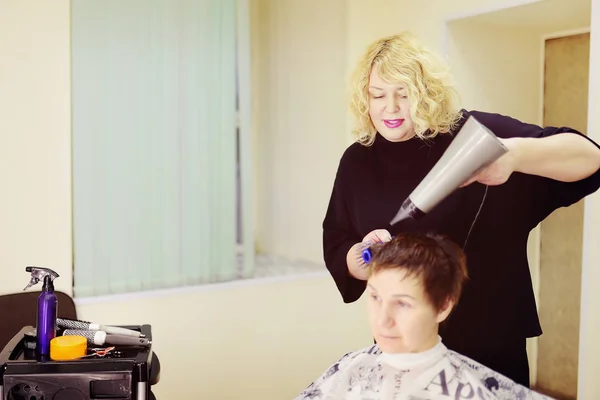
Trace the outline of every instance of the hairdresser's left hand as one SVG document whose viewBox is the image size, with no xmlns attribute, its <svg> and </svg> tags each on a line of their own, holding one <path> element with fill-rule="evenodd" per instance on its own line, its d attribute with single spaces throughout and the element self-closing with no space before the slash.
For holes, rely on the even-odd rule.
<svg viewBox="0 0 600 400">
<path fill-rule="evenodd" d="M 492 186 L 504 184 L 515 170 L 517 165 L 516 144 L 512 139 L 500 139 L 504 145 L 508 148 L 509 151 L 487 167 L 482 170 L 460 187 L 464 187 L 474 182 L 478 182 L 487 185 Z"/>
</svg>

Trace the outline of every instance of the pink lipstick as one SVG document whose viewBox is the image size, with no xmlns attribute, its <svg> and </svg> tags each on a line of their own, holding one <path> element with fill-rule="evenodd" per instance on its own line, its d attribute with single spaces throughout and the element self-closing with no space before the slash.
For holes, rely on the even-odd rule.
<svg viewBox="0 0 600 400">
<path fill-rule="evenodd" d="M 400 127 L 403 124 L 404 120 L 402 119 L 393 119 L 391 120 L 384 120 L 384 124 L 389 128 L 392 129 Z"/>
</svg>

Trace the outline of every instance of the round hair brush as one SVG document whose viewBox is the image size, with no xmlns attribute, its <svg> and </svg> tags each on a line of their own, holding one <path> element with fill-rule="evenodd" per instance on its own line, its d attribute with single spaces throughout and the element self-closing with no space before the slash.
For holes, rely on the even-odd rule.
<svg viewBox="0 0 600 400">
<path fill-rule="evenodd" d="M 97 331 L 104 331 L 109 334 L 121 335 L 126 336 L 130 336 L 138 338 L 141 337 L 145 337 L 142 333 L 134 330 L 118 327 L 98 324 L 82 320 L 78 320 L 65 318 L 57 318 L 56 322 L 58 327 L 65 329 L 75 329 Z"/>
<path fill-rule="evenodd" d="M 360 245 L 356 247 L 356 255 L 355 255 L 357 262 L 358 266 L 362 268 L 366 268 L 367 264 L 369 264 L 372 258 L 371 246 L 373 246 L 374 242 L 363 242 L 365 243 L 360 243 Z"/>
<path fill-rule="evenodd" d="M 367 241 L 369 242 L 364 242 L 359 245 L 356 250 L 357 254 L 356 253 L 357 264 L 362 268 L 366 268 L 368 264 L 372 261 L 373 255 L 373 251 L 385 244 L 387 242 L 381 242 Z"/>
<path fill-rule="evenodd" d="M 96 331 L 84 330 L 68 329 L 63 332 L 63 336 L 81 336 L 85 337 L 89 345 L 103 346 L 105 344 L 139 346 L 150 346 L 151 342 L 146 338 L 136 338 L 128 336 L 108 334 L 104 331 Z"/>
</svg>

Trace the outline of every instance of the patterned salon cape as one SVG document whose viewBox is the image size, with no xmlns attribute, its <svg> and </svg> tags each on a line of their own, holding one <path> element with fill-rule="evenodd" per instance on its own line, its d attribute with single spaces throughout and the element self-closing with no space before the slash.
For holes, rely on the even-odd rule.
<svg viewBox="0 0 600 400">
<path fill-rule="evenodd" d="M 451 399 L 494 400 L 533 400 L 550 399 L 519 384 L 468 358 L 446 348 L 440 340 L 433 349 L 417 354 L 384 354 L 376 345 L 345 355 L 328 369 L 324 374 L 306 388 L 295 400 L 447 400 Z"/>
</svg>

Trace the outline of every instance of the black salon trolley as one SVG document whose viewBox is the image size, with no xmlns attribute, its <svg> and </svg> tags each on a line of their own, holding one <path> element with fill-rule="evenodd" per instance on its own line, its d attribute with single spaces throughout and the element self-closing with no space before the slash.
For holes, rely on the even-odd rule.
<svg viewBox="0 0 600 400">
<path fill-rule="evenodd" d="M 160 364 L 151 347 L 125 346 L 118 346 L 115 352 L 105 357 L 95 357 L 64 361 L 54 361 L 37 359 L 33 350 L 28 349 L 26 343 L 26 334 L 35 328 L 27 325 L 6 345 L 0 354 L 0 400 L 85 400 L 102 399 L 135 400 L 151 400 L 155 398 L 150 388 L 158 382 L 160 373 Z M 152 342 L 151 325 L 123 326 L 122 327 L 140 331 Z"/>
</svg>

